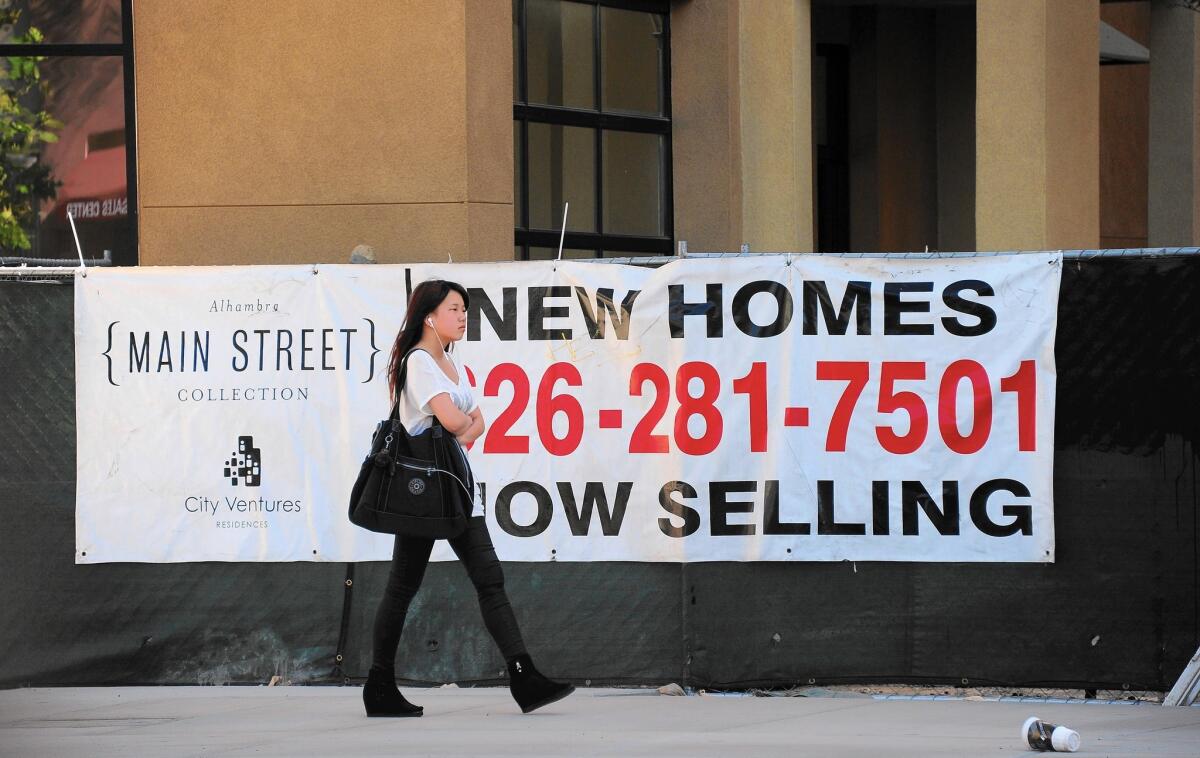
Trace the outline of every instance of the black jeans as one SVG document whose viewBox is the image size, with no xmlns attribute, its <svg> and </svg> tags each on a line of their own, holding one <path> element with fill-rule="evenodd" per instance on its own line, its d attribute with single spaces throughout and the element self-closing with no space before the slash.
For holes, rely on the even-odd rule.
<svg viewBox="0 0 1200 758">
<path fill-rule="evenodd" d="M 482 516 L 469 518 L 467 528 L 456 538 L 448 541 L 476 588 L 485 626 L 506 659 L 525 654 L 526 650 L 514 615 L 504 588 L 504 576 L 484 520 Z M 421 584 L 434 542 L 430 539 L 396 535 L 389 578 L 375 617 L 373 632 L 373 667 L 394 674 L 395 657 L 408 609 Z"/>
</svg>

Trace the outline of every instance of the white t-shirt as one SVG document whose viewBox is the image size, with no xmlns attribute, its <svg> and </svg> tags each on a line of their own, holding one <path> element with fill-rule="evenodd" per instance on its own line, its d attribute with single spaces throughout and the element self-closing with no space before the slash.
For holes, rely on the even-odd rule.
<svg viewBox="0 0 1200 758">
<path fill-rule="evenodd" d="M 442 393 L 447 393 L 458 409 L 467 414 L 475 410 L 478 406 L 464 370 L 452 354 L 448 354 L 459 378 L 457 384 L 448 377 L 430 354 L 423 349 L 416 349 L 409 355 L 404 388 L 401 392 L 398 413 L 400 420 L 409 434 L 415 435 L 432 427 L 435 415 L 429 403 L 431 399 Z M 472 513 L 480 513 L 482 508 L 481 485 L 476 483 Z M 468 452 L 455 440 L 465 460 Z"/>
<path fill-rule="evenodd" d="M 461 365 L 454 361 L 453 354 L 449 354 L 459 379 L 457 384 L 448 377 L 430 354 L 421 348 L 412 351 L 408 359 L 405 385 L 402 391 L 398 410 L 400 419 L 409 434 L 416 435 L 432 426 L 435 415 L 429 404 L 430 400 L 439 394 L 448 393 L 457 408 L 468 415 L 478 406 Z"/>
</svg>

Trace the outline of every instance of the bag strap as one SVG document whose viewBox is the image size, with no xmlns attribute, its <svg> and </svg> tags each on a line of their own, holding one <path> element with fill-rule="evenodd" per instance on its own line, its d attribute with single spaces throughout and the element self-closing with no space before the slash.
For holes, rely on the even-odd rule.
<svg viewBox="0 0 1200 758">
<path fill-rule="evenodd" d="M 404 389 L 406 383 L 407 369 L 407 363 L 410 356 L 417 348 L 414 347 L 409 350 L 402 359 L 399 374 L 397 381 L 396 400 L 393 404 L 389 416 L 389 420 L 399 420 L 398 411 L 399 399 Z"/>
<path fill-rule="evenodd" d="M 402 359 L 400 370 L 397 382 L 397 400 L 393 404 L 391 411 L 389 415 L 389 420 L 399 420 L 398 410 L 399 398 L 405 388 L 407 375 L 407 363 L 409 358 L 413 353 L 422 348 L 412 347 L 405 355 Z M 439 419 L 434 415 L 432 418 L 432 426 L 439 430 L 444 428 Z M 435 430 L 435 435 L 440 436 L 441 432 Z"/>
</svg>

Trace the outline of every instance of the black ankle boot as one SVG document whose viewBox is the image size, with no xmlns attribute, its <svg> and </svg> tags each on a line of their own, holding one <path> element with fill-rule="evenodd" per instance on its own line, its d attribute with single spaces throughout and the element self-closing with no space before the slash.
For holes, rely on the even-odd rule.
<svg viewBox="0 0 1200 758">
<path fill-rule="evenodd" d="M 397 688 L 393 676 L 379 669 L 373 668 L 369 672 L 368 680 L 363 689 L 363 701 L 368 716 L 405 717 L 422 716 L 423 708 L 407 701 Z"/>
<path fill-rule="evenodd" d="M 575 688 L 571 684 L 552 681 L 541 674 L 534 666 L 529 655 L 525 654 L 514 657 L 508 661 L 508 671 L 510 679 L 510 692 L 524 713 L 528 713 L 536 709 L 557 701 L 572 693 Z"/>
</svg>

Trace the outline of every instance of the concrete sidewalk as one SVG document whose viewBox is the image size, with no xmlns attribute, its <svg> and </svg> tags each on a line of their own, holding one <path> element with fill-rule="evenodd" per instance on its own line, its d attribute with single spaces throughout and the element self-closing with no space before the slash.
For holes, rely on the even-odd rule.
<svg viewBox="0 0 1200 758">
<path fill-rule="evenodd" d="M 889 701 L 861 698 L 668 697 L 651 690 L 587 689 L 533 714 L 522 715 L 504 688 L 404 690 L 411 699 L 425 707 L 425 717 L 414 719 L 367 719 L 362 711 L 360 687 L 129 687 L 121 688 L 43 688 L 0 691 L 0 756 L 59 756 L 365 756 L 386 755 L 489 756 L 778 756 L 972 756 L 1032 754 L 1017 739 L 1022 721 L 1031 714 L 1079 730 L 1083 741 L 1079 755 L 1141 755 L 1193 757 L 1200 755 L 1200 708 L 1166 708 L 1155 705 L 1080 705 L 961 701 Z"/>
</svg>

